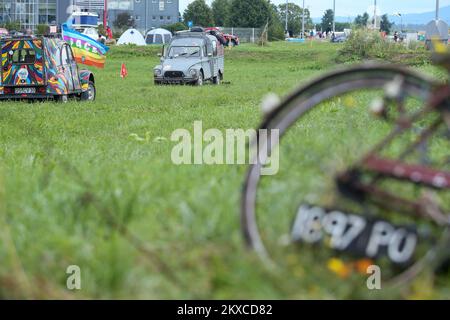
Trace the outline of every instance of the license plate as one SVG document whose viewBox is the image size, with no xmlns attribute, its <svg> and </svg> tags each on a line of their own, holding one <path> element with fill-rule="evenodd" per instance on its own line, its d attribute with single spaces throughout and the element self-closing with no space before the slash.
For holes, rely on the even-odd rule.
<svg viewBox="0 0 450 320">
<path fill-rule="evenodd" d="M 15 94 L 33 94 L 37 91 L 36 90 L 35 88 L 15 88 Z"/>
<path fill-rule="evenodd" d="M 409 264 L 413 260 L 418 243 L 418 236 L 417 231 L 410 227 L 397 226 L 383 220 L 370 220 L 365 217 L 358 215 L 346 213 L 338 210 L 329 210 L 314 206 L 302 205 L 298 210 L 291 232 L 292 241 L 313 244 L 323 243 L 332 249 L 343 252 L 347 252 L 357 256 L 375 259 L 386 257 L 394 264 L 403 265 Z"/>
</svg>

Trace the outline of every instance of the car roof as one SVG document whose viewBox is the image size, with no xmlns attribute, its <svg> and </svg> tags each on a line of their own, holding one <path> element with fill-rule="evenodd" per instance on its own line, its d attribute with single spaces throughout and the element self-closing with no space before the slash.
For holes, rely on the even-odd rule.
<svg viewBox="0 0 450 320">
<path fill-rule="evenodd" d="M 59 42 L 64 42 L 64 41 L 60 36 L 60 35 L 41 36 L 29 35 L 7 35 L 3 38 L 6 40 L 13 41 L 19 41 L 38 40 L 53 39 L 58 41 Z"/>
<path fill-rule="evenodd" d="M 175 36 L 177 37 L 172 38 L 170 45 L 183 46 L 202 46 L 205 44 L 206 38 L 204 37 L 179 37 Z"/>
</svg>

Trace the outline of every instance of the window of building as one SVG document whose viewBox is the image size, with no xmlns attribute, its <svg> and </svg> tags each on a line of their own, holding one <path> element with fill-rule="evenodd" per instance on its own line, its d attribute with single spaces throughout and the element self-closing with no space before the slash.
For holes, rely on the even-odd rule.
<svg viewBox="0 0 450 320">
<path fill-rule="evenodd" d="M 134 4 L 133 0 L 109 0 L 108 2 L 108 6 L 109 10 L 121 10 L 130 11 L 134 10 Z"/>
<path fill-rule="evenodd" d="M 35 30 L 38 24 L 48 24 L 56 21 L 56 0 L 1 0 L 0 3 L 0 15 L 4 21 L 11 20 L 19 23 L 20 29 L 31 30 Z"/>
</svg>

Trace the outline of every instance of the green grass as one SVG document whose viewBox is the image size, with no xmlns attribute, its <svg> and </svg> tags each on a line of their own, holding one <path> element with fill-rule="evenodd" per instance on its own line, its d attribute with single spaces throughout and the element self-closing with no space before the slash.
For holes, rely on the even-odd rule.
<svg viewBox="0 0 450 320">
<path fill-rule="evenodd" d="M 246 166 L 174 166 L 169 158 L 174 145 L 169 139 L 175 129 L 186 128 L 192 131 L 194 121 L 202 119 L 204 128 L 255 128 L 261 120 L 260 102 L 267 93 L 272 92 L 283 95 L 317 75 L 336 67 L 334 59 L 338 47 L 327 44 L 310 45 L 274 43 L 267 47 L 245 45 L 226 51 L 226 84 L 220 87 L 209 85 L 199 88 L 188 86 L 152 86 L 152 69 L 158 62 L 158 48 L 146 49 L 112 48 L 105 70 L 94 70 L 98 94 L 96 102 L 87 105 L 73 101 L 66 104 L 1 102 L 0 107 L 0 298 L 151 298 L 198 299 L 217 298 L 240 299 L 272 299 L 385 297 L 393 294 L 383 292 L 381 296 L 353 290 L 354 283 L 335 290 L 328 287 L 329 276 L 313 271 L 314 259 L 306 257 L 303 271 L 289 273 L 268 271 L 255 256 L 246 250 L 240 233 L 239 200 Z M 394 297 L 450 297 L 448 283 L 426 279 Z M 66 289 L 66 267 L 77 264 L 82 270 L 82 291 L 73 292 Z M 334 135 L 334 128 L 318 116 L 315 121 L 327 133 Z M 119 76 L 121 63 L 126 64 L 130 76 L 123 80 Z M 139 142 L 135 136 L 148 138 Z M 436 72 L 430 67 L 421 70 Z M 345 127 L 336 120 L 336 127 Z"/>
</svg>

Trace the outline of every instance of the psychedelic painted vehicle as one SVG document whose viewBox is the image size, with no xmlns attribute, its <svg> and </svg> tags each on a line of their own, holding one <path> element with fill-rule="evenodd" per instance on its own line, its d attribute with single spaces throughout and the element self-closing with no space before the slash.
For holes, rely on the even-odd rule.
<svg viewBox="0 0 450 320">
<path fill-rule="evenodd" d="M 96 92 L 94 75 L 88 70 L 79 69 L 69 44 L 61 39 L 54 37 L 35 37 L 5 37 L 0 40 L 1 56 L 0 85 L 0 99 L 54 99 L 58 101 L 65 102 L 72 97 L 87 101 L 95 100 Z"/>
</svg>

